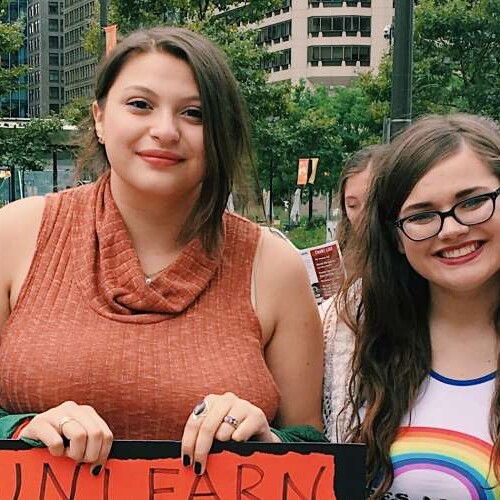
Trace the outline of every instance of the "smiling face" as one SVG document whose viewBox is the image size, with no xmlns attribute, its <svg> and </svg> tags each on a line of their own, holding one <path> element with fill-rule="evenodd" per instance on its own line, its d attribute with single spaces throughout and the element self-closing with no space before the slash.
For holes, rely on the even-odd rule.
<svg viewBox="0 0 500 500">
<path fill-rule="evenodd" d="M 114 197 L 159 197 L 192 206 L 199 194 L 200 186 L 205 174 L 205 159 L 200 95 L 191 67 L 184 61 L 164 52 L 153 51 L 132 56 L 125 64 L 109 91 L 104 103 L 94 103 L 93 108 L 97 136 L 103 139 L 107 156 L 111 169 L 111 183 Z"/>
<path fill-rule="evenodd" d="M 358 219 L 364 208 L 367 199 L 371 177 L 371 169 L 369 164 L 363 171 L 353 174 L 347 179 L 345 184 L 344 201 L 346 214 L 351 224 L 355 226 Z"/>
<path fill-rule="evenodd" d="M 476 291 L 498 279 L 500 267 L 500 210 L 498 206 L 489 221 L 472 226 L 462 225 L 452 217 L 447 217 L 444 221 L 441 231 L 435 236 L 423 241 L 412 241 L 399 230 L 400 249 L 416 272 L 429 281 L 430 286 L 459 293 Z M 463 146 L 458 152 L 439 162 L 426 173 L 416 184 L 401 208 L 399 218 L 410 216 L 428 210 L 446 211 L 459 202 L 475 196 L 495 191 L 500 186 L 500 181 L 490 168 L 471 151 L 467 146 Z"/>
</svg>

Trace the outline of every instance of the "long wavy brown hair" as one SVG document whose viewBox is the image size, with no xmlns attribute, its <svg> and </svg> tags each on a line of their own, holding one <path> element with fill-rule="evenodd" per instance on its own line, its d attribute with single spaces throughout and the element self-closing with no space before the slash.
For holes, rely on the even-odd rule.
<svg viewBox="0 0 500 500">
<path fill-rule="evenodd" d="M 383 145 L 370 145 L 358 151 L 348 158 L 340 174 L 338 185 L 337 204 L 340 211 L 340 218 L 336 228 L 336 238 L 342 251 L 346 248 L 353 229 L 352 225 L 347 215 L 345 200 L 346 185 L 349 178 L 369 168 L 375 156 L 380 154 L 383 149 Z"/>
<path fill-rule="evenodd" d="M 378 483 L 372 498 L 380 498 L 393 482 L 394 473 L 390 457 L 390 449 L 401 421 L 413 406 L 422 384 L 431 371 L 431 343 L 428 323 L 430 300 L 428 282 L 410 267 L 405 256 L 398 251 L 395 222 L 402 206 L 417 182 L 437 163 L 455 154 L 466 144 L 500 178 L 500 131 L 484 118 L 463 114 L 446 116 L 431 116 L 420 120 L 400 135 L 386 151 L 383 159 L 378 164 L 363 220 L 352 244 L 357 247 L 356 260 L 338 301 L 339 312 L 355 333 L 355 352 L 352 362 L 352 373 L 349 384 L 349 399 L 344 410 L 353 410 L 349 428 L 343 439 L 367 444 L 368 484 Z M 490 433 L 494 444 L 491 463 L 496 478 L 500 480 L 500 410 L 499 369 L 497 369 L 496 388 L 491 404 Z M 361 301 L 353 308 L 353 290 L 362 278 Z M 492 320 L 500 333 L 500 299 Z M 358 412 L 362 407 L 364 412 L 362 419 Z"/>
</svg>

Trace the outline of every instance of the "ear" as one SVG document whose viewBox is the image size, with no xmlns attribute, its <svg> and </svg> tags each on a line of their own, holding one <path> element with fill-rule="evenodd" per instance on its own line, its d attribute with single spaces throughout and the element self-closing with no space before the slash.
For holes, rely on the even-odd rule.
<svg viewBox="0 0 500 500">
<path fill-rule="evenodd" d="M 98 138 L 104 138 L 104 110 L 99 105 L 97 101 L 92 102 L 92 112 L 95 124 L 95 128 L 96 134 Z"/>
</svg>

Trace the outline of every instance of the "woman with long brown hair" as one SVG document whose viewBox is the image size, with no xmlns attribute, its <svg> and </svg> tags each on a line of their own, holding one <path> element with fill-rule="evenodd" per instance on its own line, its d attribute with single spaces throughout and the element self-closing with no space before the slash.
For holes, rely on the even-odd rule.
<svg viewBox="0 0 500 500">
<path fill-rule="evenodd" d="M 28 198 L 2 208 L 0 215 L 0 436 L 36 439 L 45 444 L 51 453 L 89 464 L 94 475 L 100 474 L 114 439 L 182 440 L 182 464 L 203 475 L 213 440 L 255 440 L 275 442 L 285 439 L 321 439 L 321 412 L 322 349 L 320 321 L 301 258 L 288 244 L 250 221 L 226 212 L 228 196 L 251 156 L 245 107 L 237 84 L 221 51 L 201 35 L 182 28 L 163 27 L 137 31 L 124 38 L 99 66 L 92 112 L 86 165 L 100 175 L 95 183 L 43 197 Z M 271 429 L 272 422 L 276 427 L 307 425 L 288 433 Z"/>
<path fill-rule="evenodd" d="M 327 341 L 334 346 L 329 351 L 340 354 L 327 377 L 333 382 L 325 396 L 328 410 L 326 421 L 328 435 L 332 441 L 366 442 L 368 449 L 368 485 L 373 498 L 408 499 L 437 498 L 441 499 L 498 498 L 500 473 L 500 392 L 498 382 L 500 315 L 500 157 L 500 132 L 491 122 L 477 116 L 457 114 L 444 117 L 434 116 L 420 120 L 398 137 L 378 164 L 364 219 L 360 223 L 357 259 L 337 305 L 341 321 L 337 321 L 335 308 L 331 308 L 325 323 Z M 352 291 L 362 278 L 361 298 L 356 298 Z"/>
</svg>

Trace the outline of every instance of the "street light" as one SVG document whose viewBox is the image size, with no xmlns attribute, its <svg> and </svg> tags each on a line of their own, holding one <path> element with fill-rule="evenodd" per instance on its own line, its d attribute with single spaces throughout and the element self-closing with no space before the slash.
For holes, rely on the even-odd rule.
<svg viewBox="0 0 500 500">
<path fill-rule="evenodd" d="M 391 96 L 391 111 L 390 134 L 391 139 L 411 123 L 412 109 L 412 81 L 413 59 L 412 45 L 413 43 L 413 0 L 395 0 L 394 46 L 393 55 L 393 62 Z"/>
</svg>

